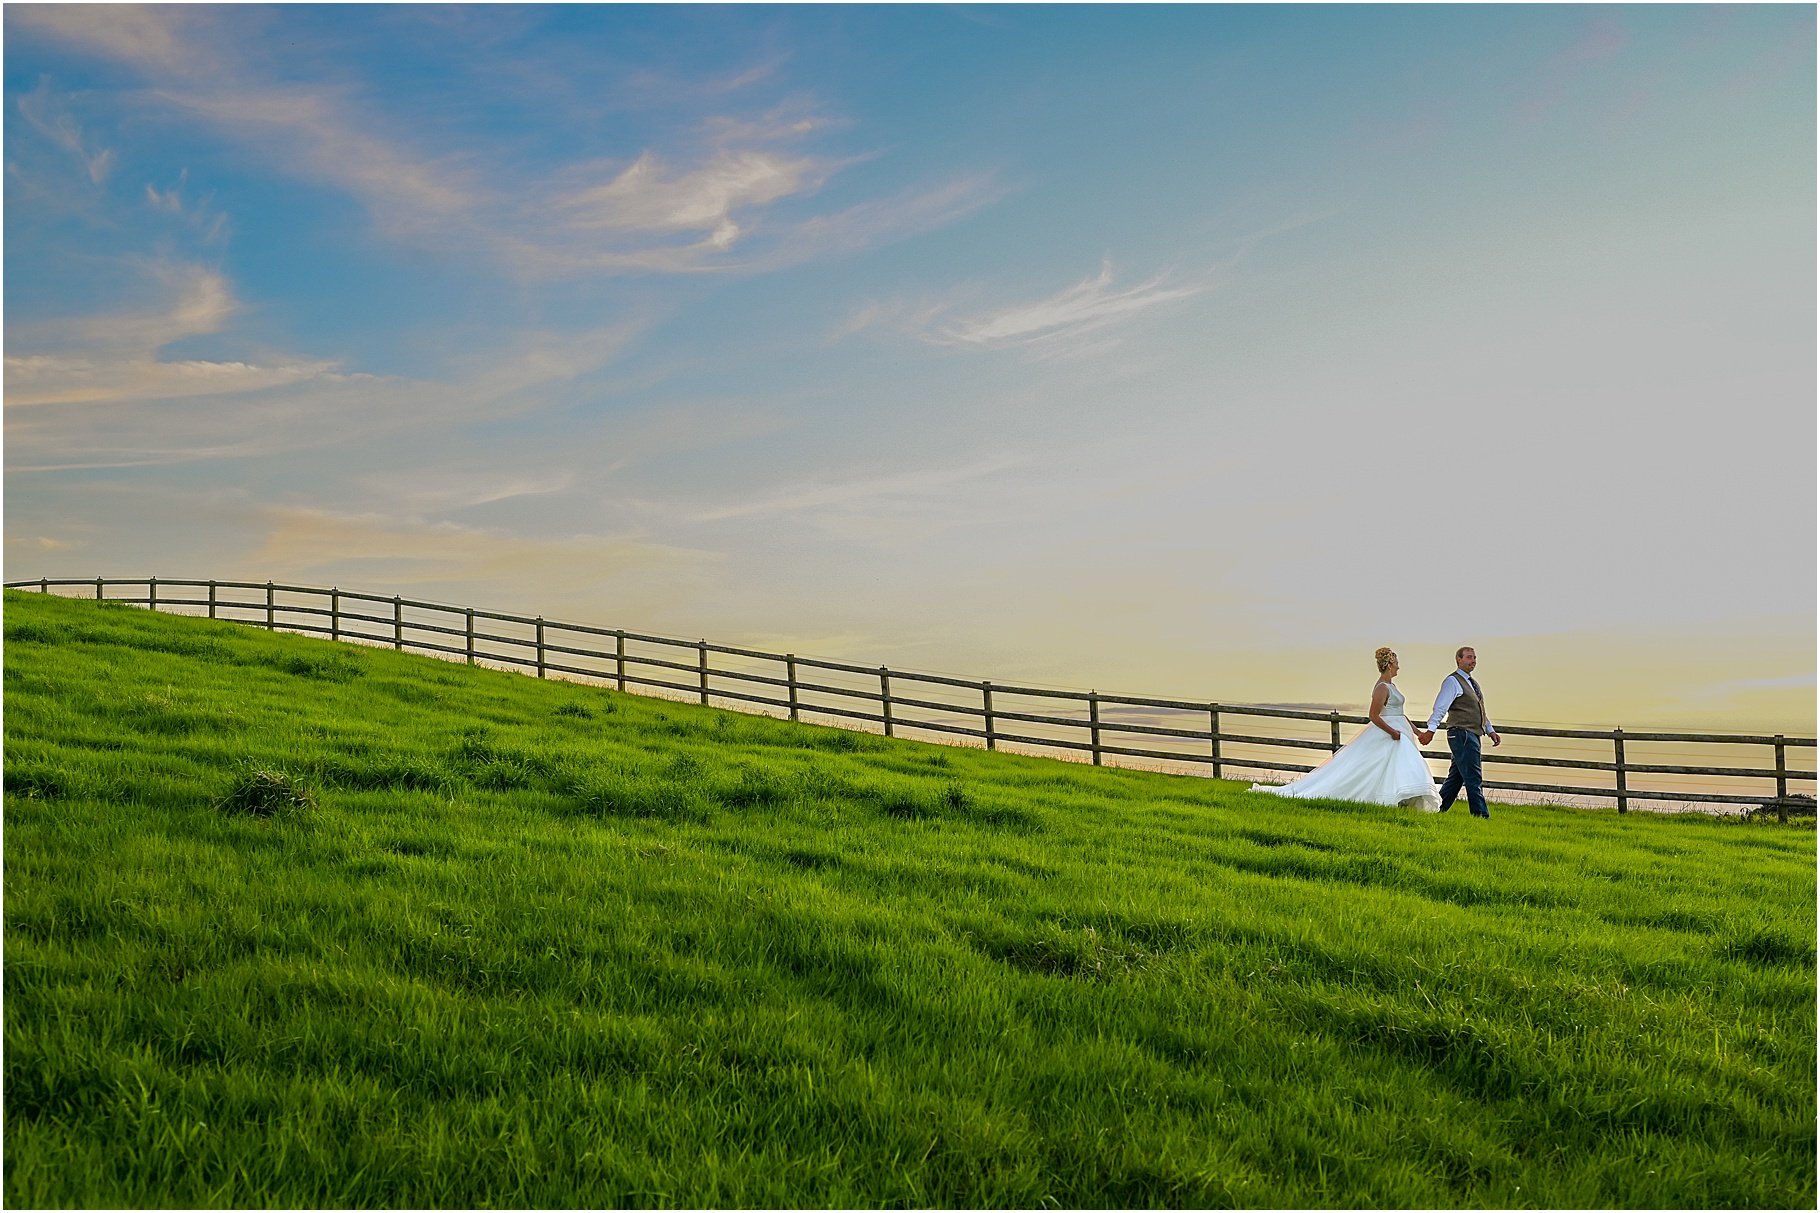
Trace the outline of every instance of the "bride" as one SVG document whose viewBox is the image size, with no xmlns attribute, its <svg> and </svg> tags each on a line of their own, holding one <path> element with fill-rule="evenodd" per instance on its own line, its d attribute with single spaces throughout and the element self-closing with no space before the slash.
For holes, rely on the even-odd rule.
<svg viewBox="0 0 1820 1213">
<path fill-rule="evenodd" d="M 1254 785 L 1250 790 L 1295 798 L 1314 798 L 1417 807 L 1430 813 L 1441 809 L 1433 777 L 1416 743 L 1428 744 L 1434 734 L 1412 729 L 1404 713 L 1405 697 L 1393 682 L 1400 668 L 1396 653 L 1383 646 L 1374 653 L 1381 678 L 1374 687 L 1367 727 L 1319 767 L 1285 785 Z"/>
</svg>

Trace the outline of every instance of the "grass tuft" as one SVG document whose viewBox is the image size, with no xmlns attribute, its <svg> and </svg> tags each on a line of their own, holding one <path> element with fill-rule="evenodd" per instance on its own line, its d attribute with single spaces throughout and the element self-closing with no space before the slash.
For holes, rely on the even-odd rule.
<svg viewBox="0 0 1820 1213">
<path fill-rule="evenodd" d="M 734 783 L 719 794 L 718 798 L 723 804 L 738 808 L 747 808 L 775 806 L 784 803 L 792 797 L 792 790 L 786 781 L 762 767 L 748 766 L 741 769 Z"/>
<path fill-rule="evenodd" d="M 320 681 L 344 682 L 363 676 L 366 671 L 358 661 L 343 653 L 333 651 L 326 653 L 313 653 L 303 654 L 287 653 L 275 656 L 269 661 L 273 667 L 293 676 Z"/>
<path fill-rule="evenodd" d="M 4 787 L 7 795 L 29 800 L 59 800 L 71 794 L 76 781 L 69 775 L 58 771 L 7 762 L 4 774 Z"/>
<path fill-rule="evenodd" d="M 700 786 L 663 776 L 595 772 L 571 782 L 569 795 L 577 813 L 601 819 L 614 818 L 649 819 L 673 823 L 706 823 L 713 818 L 713 806 Z"/>
<path fill-rule="evenodd" d="M 215 807 L 223 811 L 265 818 L 317 808 L 316 796 L 299 779 L 279 770 L 255 766 L 243 774 Z"/>
<path fill-rule="evenodd" d="M 1762 930 L 1751 930 L 1723 942 L 1717 951 L 1721 957 L 1760 966 L 1795 966 L 1811 971 L 1815 968 L 1815 945 L 1811 938 L 1797 939 L 1778 933 Z"/>
<path fill-rule="evenodd" d="M 69 633 L 64 629 L 53 625 L 36 623 L 7 624 L 4 630 L 4 640 L 9 643 L 40 644 L 56 644 L 69 639 Z"/>
<path fill-rule="evenodd" d="M 441 765 L 411 756 L 402 756 L 382 759 L 349 756 L 320 759 L 310 766 L 311 776 L 321 784 L 340 789 L 368 791 L 377 790 L 450 794 L 462 783 L 460 777 Z"/>
<path fill-rule="evenodd" d="M 888 816 L 902 820 L 919 820 L 934 816 L 933 811 L 923 798 L 910 792 L 896 791 L 882 796 L 879 801 L 879 807 Z"/>
</svg>

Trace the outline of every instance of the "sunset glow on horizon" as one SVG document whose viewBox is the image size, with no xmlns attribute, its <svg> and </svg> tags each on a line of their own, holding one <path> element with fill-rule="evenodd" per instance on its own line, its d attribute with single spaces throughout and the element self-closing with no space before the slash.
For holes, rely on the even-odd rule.
<svg viewBox="0 0 1820 1213">
<path fill-rule="evenodd" d="M 5 576 L 209 577 L 329 585 L 965 677 L 1248 703 L 1363 704 L 1380 643 L 1398 648 L 1411 707 L 1429 703 L 1459 644 L 1475 645 L 1488 698 L 1504 722 L 1815 731 L 1815 13 L 1809 6 L 168 6 L 10 5 L 6 8 Z"/>
</svg>

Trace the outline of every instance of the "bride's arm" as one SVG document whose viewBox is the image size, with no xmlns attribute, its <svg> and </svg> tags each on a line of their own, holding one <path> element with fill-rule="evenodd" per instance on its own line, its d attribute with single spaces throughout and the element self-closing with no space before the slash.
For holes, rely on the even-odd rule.
<svg viewBox="0 0 1820 1213">
<path fill-rule="evenodd" d="M 1401 733 L 1386 723 L 1382 716 L 1382 711 L 1388 699 L 1388 685 L 1380 681 L 1374 689 L 1369 712 L 1370 721 L 1386 732 L 1395 740 L 1400 740 Z"/>
</svg>

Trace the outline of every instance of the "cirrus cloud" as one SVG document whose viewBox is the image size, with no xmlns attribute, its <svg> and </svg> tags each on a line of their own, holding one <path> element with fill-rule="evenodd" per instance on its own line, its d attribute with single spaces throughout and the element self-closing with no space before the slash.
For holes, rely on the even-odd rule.
<svg viewBox="0 0 1820 1213">
<path fill-rule="evenodd" d="M 757 206 L 816 188 L 825 172 L 811 159 L 783 157 L 755 150 L 723 152 L 692 171 L 670 173 L 654 154 L 647 152 L 612 180 L 556 201 L 574 228 L 659 233 L 703 231 L 712 248 L 730 249 L 742 232 L 732 216 L 736 208 Z"/>
<path fill-rule="evenodd" d="M 92 184 L 101 185 L 108 177 L 117 156 L 113 148 L 93 146 L 75 117 L 60 106 L 47 81 L 41 81 L 36 91 L 19 99 L 18 110 L 33 127 L 58 147 L 78 158 L 82 163 L 86 174 Z"/>
<path fill-rule="evenodd" d="M 1103 261 L 1099 273 L 1059 292 L 1035 300 L 963 313 L 955 302 L 871 302 L 858 309 L 836 334 L 838 338 L 879 326 L 896 329 L 930 345 L 958 348 L 1042 350 L 1072 343 L 1087 335 L 1131 322 L 1154 309 L 1198 295 L 1209 288 L 1204 284 L 1171 285 L 1171 272 L 1163 271 L 1133 286 L 1118 287 L 1110 259 Z M 1091 348 L 1101 350 L 1111 347 L 1103 342 Z"/>
</svg>

